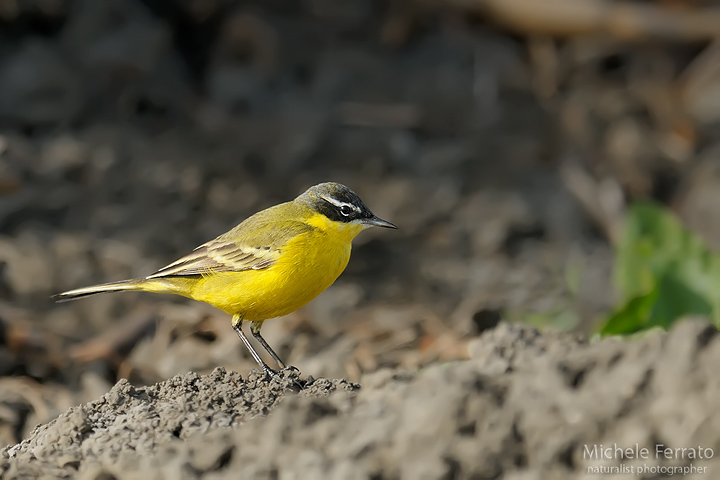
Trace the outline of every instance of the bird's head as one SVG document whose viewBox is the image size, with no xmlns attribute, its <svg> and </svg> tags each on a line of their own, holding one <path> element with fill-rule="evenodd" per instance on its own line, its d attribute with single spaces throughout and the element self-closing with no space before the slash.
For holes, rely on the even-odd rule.
<svg viewBox="0 0 720 480">
<path fill-rule="evenodd" d="M 321 214 L 331 221 L 364 228 L 375 226 L 390 228 L 397 228 L 395 225 L 374 215 L 354 191 L 346 186 L 338 183 L 326 182 L 311 187 L 298 197 L 294 201 L 305 204 L 316 212 Z"/>
</svg>

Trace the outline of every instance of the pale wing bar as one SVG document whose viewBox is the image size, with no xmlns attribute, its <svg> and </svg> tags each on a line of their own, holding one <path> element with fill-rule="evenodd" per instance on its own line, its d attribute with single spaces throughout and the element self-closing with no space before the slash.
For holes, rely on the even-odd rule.
<svg viewBox="0 0 720 480">
<path fill-rule="evenodd" d="M 220 241 L 214 240 L 198 247 L 191 253 L 162 268 L 146 278 L 157 278 L 169 276 L 181 276 L 202 275 L 217 272 L 225 272 L 263 269 L 272 266 L 276 261 L 280 251 L 272 250 L 268 247 L 253 247 L 239 246 L 236 242 Z"/>
</svg>

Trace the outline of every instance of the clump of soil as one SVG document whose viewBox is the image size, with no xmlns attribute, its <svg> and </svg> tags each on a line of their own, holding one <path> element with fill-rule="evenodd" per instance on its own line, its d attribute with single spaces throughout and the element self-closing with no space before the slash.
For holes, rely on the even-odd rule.
<svg viewBox="0 0 720 480">
<path fill-rule="evenodd" d="M 715 404 L 720 392 L 716 373 L 720 355 L 720 337 L 712 326 L 700 320 L 683 321 L 669 333 L 653 332 L 628 342 L 609 338 L 591 344 L 570 335 L 542 334 L 530 328 L 503 323 L 471 342 L 472 359 L 431 366 L 419 371 L 383 370 L 364 376 L 361 388 L 342 380 L 308 379 L 308 386 L 297 395 L 291 389 L 299 374 L 290 368 L 280 378 L 269 381 L 256 372 L 247 379 L 219 368 L 206 377 L 190 373 L 147 388 L 135 388 L 122 381 L 100 400 L 74 408 L 48 424 L 37 428 L 27 440 L 3 451 L 0 466 L 3 479 L 43 475 L 68 478 L 256 478 L 340 479 L 351 478 L 536 478 L 574 478 L 601 468 L 630 472 L 645 468 L 651 477 L 670 467 L 695 468 L 694 472 L 709 475 L 720 470 L 720 458 L 693 458 L 690 454 L 656 455 L 658 446 L 718 452 L 720 417 Z M 588 453 L 601 446 L 636 447 L 648 449 L 648 458 L 627 458 L 614 453 L 607 459 Z"/>
<path fill-rule="evenodd" d="M 235 427 L 255 417 L 267 414 L 284 395 L 286 391 L 297 390 L 296 383 L 300 382 L 298 371 L 291 368 L 284 370 L 279 377 L 269 379 L 261 372 L 254 372 L 245 381 L 239 374 L 218 368 L 209 375 L 201 376 L 191 372 L 148 387 L 135 388 L 125 380 L 121 380 L 113 389 L 97 401 L 72 408 L 52 422 L 38 427 L 26 441 L 4 451 L 10 461 L 7 475 L 20 477 L 44 474 L 60 478 L 72 477 L 81 468 L 104 465 L 134 464 L 133 457 L 156 454 L 160 449 L 199 434 Z M 352 392 L 358 389 L 357 385 L 341 380 L 309 379 L 299 396 L 323 397 L 336 390 Z"/>
</svg>

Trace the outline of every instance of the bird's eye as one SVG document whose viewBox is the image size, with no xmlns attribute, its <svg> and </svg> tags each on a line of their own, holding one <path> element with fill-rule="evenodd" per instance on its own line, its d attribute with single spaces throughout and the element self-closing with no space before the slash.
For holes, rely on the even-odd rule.
<svg viewBox="0 0 720 480">
<path fill-rule="evenodd" d="M 346 205 L 344 205 L 340 207 L 340 212 L 342 215 L 347 217 L 351 215 L 353 211 L 354 210 L 350 207 Z"/>
</svg>

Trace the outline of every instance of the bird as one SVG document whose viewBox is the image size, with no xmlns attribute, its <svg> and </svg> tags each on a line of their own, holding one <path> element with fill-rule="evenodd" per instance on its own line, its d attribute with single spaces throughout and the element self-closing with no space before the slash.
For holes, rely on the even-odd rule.
<svg viewBox="0 0 720 480">
<path fill-rule="evenodd" d="M 67 291 L 52 296 L 58 303 L 103 293 L 126 291 L 137 291 L 179 295 L 209 304 L 232 316 L 231 326 L 262 370 L 272 378 L 279 373 L 269 367 L 251 343 L 241 327 L 249 322 L 252 335 L 282 369 L 287 366 L 261 335 L 261 327 L 266 320 L 286 315 L 307 304 L 332 284 L 346 268 L 350 258 L 352 241 L 361 231 L 374 226 L 396 229 L 396 225 L 374 215 L 355 192 L 341 183 L 325 182 L 311 187 L 291 201 L 273 206 L 252 215 L 227 232 L 197 247 L 193 251 L 146 277 L 99 284 Z"/>
</svg>

